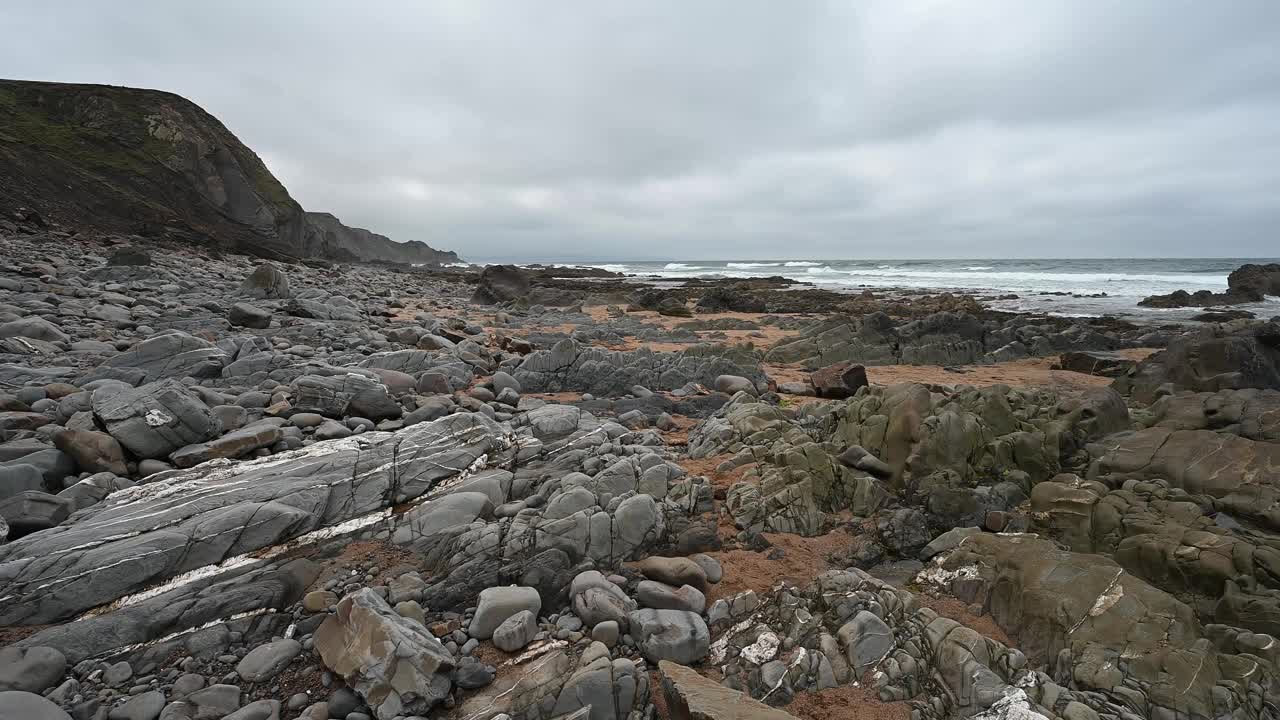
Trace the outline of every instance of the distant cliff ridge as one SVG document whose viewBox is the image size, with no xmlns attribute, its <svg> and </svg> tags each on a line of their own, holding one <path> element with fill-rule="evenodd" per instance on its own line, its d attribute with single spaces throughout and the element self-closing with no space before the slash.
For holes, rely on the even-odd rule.
<svg viewBox="0 0 1280 720">
<path fill-rule="evenodd" d="M 47 219 L 72 228 L 182 238 L 198 243 L 266 257 L 428 263 L 457 261 L 455 253 L 434 250 L 422 242 L 399 243 L 366 230 L 347 227 L 330 214 L 305 212 L 259 158 L 214 117 L 186 99 L 167 92 L 108 86 L 0 80 L 0 213 L 28 206 Z"/>
<path fill-rule="evenodd" d="M 364 229 L 347 226 L 332 214 L 319 212 L 306 212 L 305 216 L 311 231 L 308 248 L 312 255 L 340 260 L 370 260 L 401 263 L 458 263 L 459 259 L 455 252 L 437 250 L 420 241 L 396 242 L 385 236 Z"/>
</svg>

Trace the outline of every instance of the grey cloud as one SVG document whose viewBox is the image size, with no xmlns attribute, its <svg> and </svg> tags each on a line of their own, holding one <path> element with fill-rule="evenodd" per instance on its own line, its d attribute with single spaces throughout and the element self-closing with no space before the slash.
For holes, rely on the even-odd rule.
<svg viewBox="0 0 1280 720">
<path fill-rule="evenodd" d="M 108 4 L 81 2 L 9 2 L 0 13 L 8 41 L 0 49 L 0 76 L 163 88 L 200 102 L 258 152 L 303 204 L 402 240 L 419 239 L 477 258 L 707 258 L 1274 254 L 1280 155 L 1280 5 L 1266 0 L 1207 3 L 1192 0 L 927 2 L 923 0 L 860 2 L 494 2 L 479 0 L 421 3 L 257 2 Z"/>
</svg>

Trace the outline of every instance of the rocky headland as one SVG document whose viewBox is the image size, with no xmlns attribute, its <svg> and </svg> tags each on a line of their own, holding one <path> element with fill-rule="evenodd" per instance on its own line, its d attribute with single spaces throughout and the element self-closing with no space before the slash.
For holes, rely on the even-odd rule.
<svg viewBox="0 0 1280 720">
<path fill-rule="evenodd" d="M 328 252 L 306 250 L 303 211 L 282 199 L 250 223 L 189 184 L 160 229 L 110 208 L 142 185 L 103 190 L 107 170 L 94 166 L 57 193 L 36 191 L 55 170 L 28 165 L 56 150 L 13 138 L 9 123 L 0 130 L 0 172 L 29 181 L 0 190 L 0 712 L 3 720 L 246 720 L 891 718 L 919 720 L 1257 720 L 1277 717 L 1280 610 L 1280 319 L 1161 326 L 993 312 L 972 296 L 918 292 L 839 294 L 769 278 L 656 287 L 601 271 L 509 267 L 443 268 L 363 254 L 386 239 L 325 220 Z M 200 137 L 227 152 L 183 153 L 193 171 L 214 156 L 225 188 L 262 166 L 222 136 Z M 128 115 L 127 92 L 56 89 L 85 94 L 91 136 L 115 148 L 98 119 Z M 45 90 L 1 85 L 0 114 L 24 106 L 8 98 Z M 101 216 L 76 220 L 103 191 Z M 180 116 L 195 107 L 165 95 Z"/>
</svg>

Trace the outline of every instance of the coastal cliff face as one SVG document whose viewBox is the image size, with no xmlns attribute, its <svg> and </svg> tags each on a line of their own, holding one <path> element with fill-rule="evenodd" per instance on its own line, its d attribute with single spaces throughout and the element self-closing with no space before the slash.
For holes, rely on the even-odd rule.
<svg viewBox="0 0 1280 720">
<path fill-rule="evenodd" d="M 213 116 L 186 99 L 167 92 L 108 86 L 0 80 L 0 210 L 7 214 L 20 208 L 33 209 L 46 220 L 76 228 L 170 238 L 272 258 L 314 258 L 429 263 L 457 259 L 450 253 L 440 253 L 419 242 L 401 246 L 382 236 L 344 226 L 331 216 L 306 213 L 258 157 Z"/>
</svg>

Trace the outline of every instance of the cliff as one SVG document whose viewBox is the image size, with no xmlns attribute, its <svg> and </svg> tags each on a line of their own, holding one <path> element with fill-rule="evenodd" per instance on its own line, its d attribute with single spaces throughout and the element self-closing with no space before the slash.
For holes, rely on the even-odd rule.
<svg viewBox="0 0 1280 720">
<path fill-rule="evenodd" d="M 449 263 L 460 261 L 455 252 L 434 249 L 420 241 L 396 242 L 385 236 L 364 229 L 347 226 L 331 213 L 305 212 L 311 235 L 308 240 L 308 251 L 314 256 L 329 258 L 337 260 L 362 260 L 414 264 Z"/>
<path fill-rule="evenodd" d="M 110 86 L 0 80 L 0 212 L 11 212 L 20 207 L 32 208 L 47 220 L 75 229 L 136 234 L 146 237 L 167 237 L 271 258 L 430 263 L 456 260 L 456 255 L 435 250 L 420 242 L 400 244 L 368 231 L 345 227 L 332 216 L 305 212 L 259 158 L 214 117 L 186 99 L 167 92 Z"/>
</svg>

